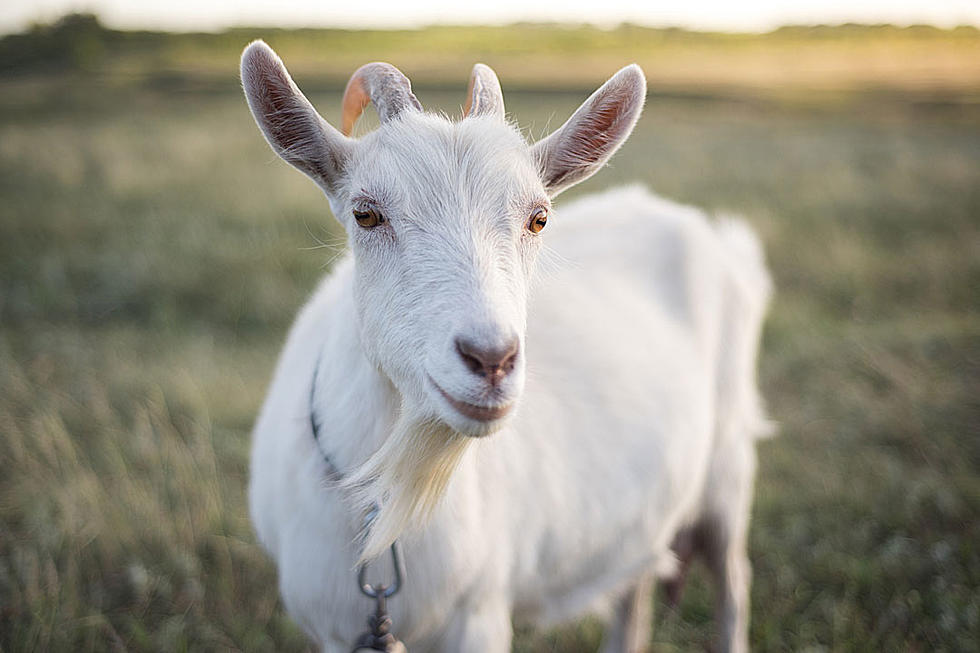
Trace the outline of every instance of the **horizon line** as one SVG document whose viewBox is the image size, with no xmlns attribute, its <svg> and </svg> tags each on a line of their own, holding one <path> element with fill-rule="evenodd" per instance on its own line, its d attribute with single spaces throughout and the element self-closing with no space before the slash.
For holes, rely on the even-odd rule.
<svg viewBox="0 0 980 653">
<path fill-rule="evenodd" d="M 788 29 L 837 29 L 850 28 L 911 30 L 926 28 L 944 32 L 964 30 L 980 31 L 980 25 L 967 22 L 947 25 L 925 22 L 864 22 L 849 20 L 837 22 L 784 22 L 767 28 L 753 29 L 734 28 L 730 29 L 689 26 L 677 23 L 651 23 L 627 19 L 618 21 L 600 22 L 586 20 L 570 21 L 540 19 L 472 22 L 462 21 L 439 21 L 405 25 L 331 24 L 297 25 L 277 23 L 239 23 L 200 28 L 187 28 L 130 24 L 122 25 L 107 21 L 96 12 L 87 11 L 68 12 L 50 20 L 32 20 L 18 30 L 6 30 L 0 27 L 0 38 L 12 35 L 27 34 L 38 28 L 50 28 L 73 16 L 90 16 L 95 18 L 99 26 L 109 31 L 162 33 L 167 34 L 218 34 L 235 31 L 252 30 L 308 31 L 325 30 L 359 32 L 389 32 L 422 31 L 427 29 L 476 28 L 502 28 L 516 26 L 574 29 L 590 28 L 602 31 L 613 31 L 627 27 L 664 31 L 680 31 L 694 34 L 739 36 L 744 35 L 764 36 Z"/>
</svg>

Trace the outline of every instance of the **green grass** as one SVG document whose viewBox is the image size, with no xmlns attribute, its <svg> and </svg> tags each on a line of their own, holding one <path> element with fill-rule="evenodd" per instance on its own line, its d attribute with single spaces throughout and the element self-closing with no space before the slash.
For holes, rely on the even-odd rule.
<svg viewBox="0 0 980 653">
<path fill-rule="evenodd" d="M 303 650 L 308 644 L 281 610 L 273 568 L 254 543 L 244 506 L 249 432 L 287 327 L 335 252 L 311 247 L 341 236 L 318 190 L 268 151 L 239 94 L 26 75 L 0 79 L 0 650 Z M 638 179 L 671 198 L 745 214 L 764 237 L 777 288 L 761 361 L 762 385 L 782 435 L 762 444 L 750 553 L 755 570 L 751 637 L 757 651 L 969 651 L 980 638 L 980 208 L 980 111 L 975 104 L 924 107 L 894 98 L 802 110 L 767 102 L 655 97 L 633 136 L 614 163 L 575 194 Z M 712 634 L 710 585 L 698 572 L 676 610 L 657 604 L 658 651 L 705 648 Z M 536 137 L 563 121 L 583 96 L 513 92 L 506 95 L 512 115 Z M 591 621 L 547 634 L 520 633 L 515 651 L 594 651 L 602 629 Z M 458 92 L 418 89 L 425 106 L 457 112 L 466 82 L 459 78 Z M 338 95 L 323 92 L 312 99 L 332 121 L 339 115 Z"/>
<path fill-rule="evenodd" d="M 418 85 L 454 87 L 476 60 L 491 65 L 507 83 L 507 89 L 590 90 L 626 62 L 639 62 L 651 83 L 662 91 L 687 95 L 759 95 L 799 103 L 825 102 L 838 96 L 873 94 L 882 89 L 898 90 L 920 101 L 941 102 L 967 97 L 976 103 L 980 89 L 980 29 L 968 25 L 946 30 L 923 25 L 904 27 L 881 25 L 789 26 L 765 34 L 700 32 L 624 24 L 606 30 L 587 25 L 526 23 L 501 26 L 433 26 L 422 29 L 384 30 L 237 28 L 215 33 L 173 34 L 158 32 L 125 32 L 104 28 L 95 16 L 75 13 L 49 25 L 38 25 L 26 32 L 0 38 L 0 72 L 12 74 L 58 70 L 65 67 L 120 84 L 138 80 L 155 87 L 189 87 L 200 90 L 233 89 L 237 82 L 228 72 L 236 69 L 243 44 L 258 37 L 268 41 L 309 88 L 341 90 L 353 70 L 369 60 L 393 61 Z"/>
</svg>

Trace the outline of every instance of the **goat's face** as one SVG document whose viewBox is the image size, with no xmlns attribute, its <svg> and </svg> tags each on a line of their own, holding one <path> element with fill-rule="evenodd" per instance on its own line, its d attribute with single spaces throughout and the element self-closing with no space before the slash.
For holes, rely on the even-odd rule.
<svg viewBox="0 0 980 653">
<path fill-rule="evenodd" d="M 347 181 L 336 210 L 347 230 L 355 261 L 355 289 L 362 344 L 371 359 L 386 373 L 413 407 L 467 435 L 482 435 L 499 426 L 512 413 L 524 384 L 524 336 L 528 282 L 541 238 L 532 222 L 546 216 L 551 204 L 529 150 L 521 135 L 502 121 L 483 116 L 452 123 L 443 118 L 412 111 L 386 123 L 361 140 L 348 166 Z"/>
<path fill-rule="evenodd" d="M 403 408 L 424 420 L 441 422 L 466 435 L 481 436 L 498 429 L 514 411 L 524 385 L 525 355 L 524 339 L 529 281 L 552 197 L 596 171 L 623 142 L 637 120 L 645 92 L 642 74 L 636 66 L 626 67 L 601 87 L 559 130 L 531 146 L 504 119 L 503 100 L 495 74 L 480 63 L 474 69 L 464 120 L 456 122 L 422 112 L 406 78 L 388 64 L 369 64 L 356 72 L 345 94 L 343 125 L 347 133 L 368 101 L 375 103 L 382 123 L 379 129 L 356 141 L 342 135 L 319 116 L 295 86 L 277 56 L 264 44 L 256 41 L 243 54 L 242 77 L 252 112 L 274 150 L 324 188 L 337 218 L 345 226 L 355 261 L 355 298 L 360 339 L 367 355 L 392 381 L 403 396 Z"/>
</svg>

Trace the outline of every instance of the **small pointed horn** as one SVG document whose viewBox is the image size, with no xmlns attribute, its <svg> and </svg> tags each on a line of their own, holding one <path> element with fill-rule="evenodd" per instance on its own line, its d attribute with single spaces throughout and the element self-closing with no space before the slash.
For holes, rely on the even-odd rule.
<svg viewBox="0 0 980 653">
<path fill-rule="evenodd" d="M 349 136 L 355 123 L 369 102 L 373 102 L 382 122 L 386 122 L 407 108 L 422 111 L 422 106 L 412 92 L 410 82 L 407 77 L 391 64 L 376 62 L 367 64 L 355 71 L 347 85 L 342 102 L 342 134 Z"/>
<path fill-rule="evenodd" d="M 470 115 L 495 115 L 503 118 L 505 114 L 504 102 L 498 78 L 491 68 L 481 63 L 476 63 L 473 68 L 467 92 L 467 100 L 464 112 L 464 118 Z"/>
</svg>

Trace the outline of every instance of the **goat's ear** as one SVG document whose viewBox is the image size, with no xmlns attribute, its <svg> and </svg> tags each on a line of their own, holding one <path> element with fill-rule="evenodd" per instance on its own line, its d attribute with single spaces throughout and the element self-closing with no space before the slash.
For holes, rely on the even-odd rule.
<svg viewBox="0 0 980 653">
<path fill-rule="evenodd" d="M 638 65 L 634 64 L 620 70 L 585 101 L 566 123 L 547 137 L 532 145 L 532 153 L 537 162 L 543 182 L 548 193 L 553 197 L 567 188 L 588 178 L 604 164 L 629 136 L 638 119 L 645 99 L 646 89 L 645 77 Z"/>
<path fill-rule="evenodd" d="M 336 192 L 354 144 L 323 119 L 294 83 L 278 55 L 260 39 L 251 43 L 243 52 L 241 63 L 241 77 L 247 101 L 255 120 L 274 151 L 286 161 L 310 177 L 330 195 Z"/>
</svg>

